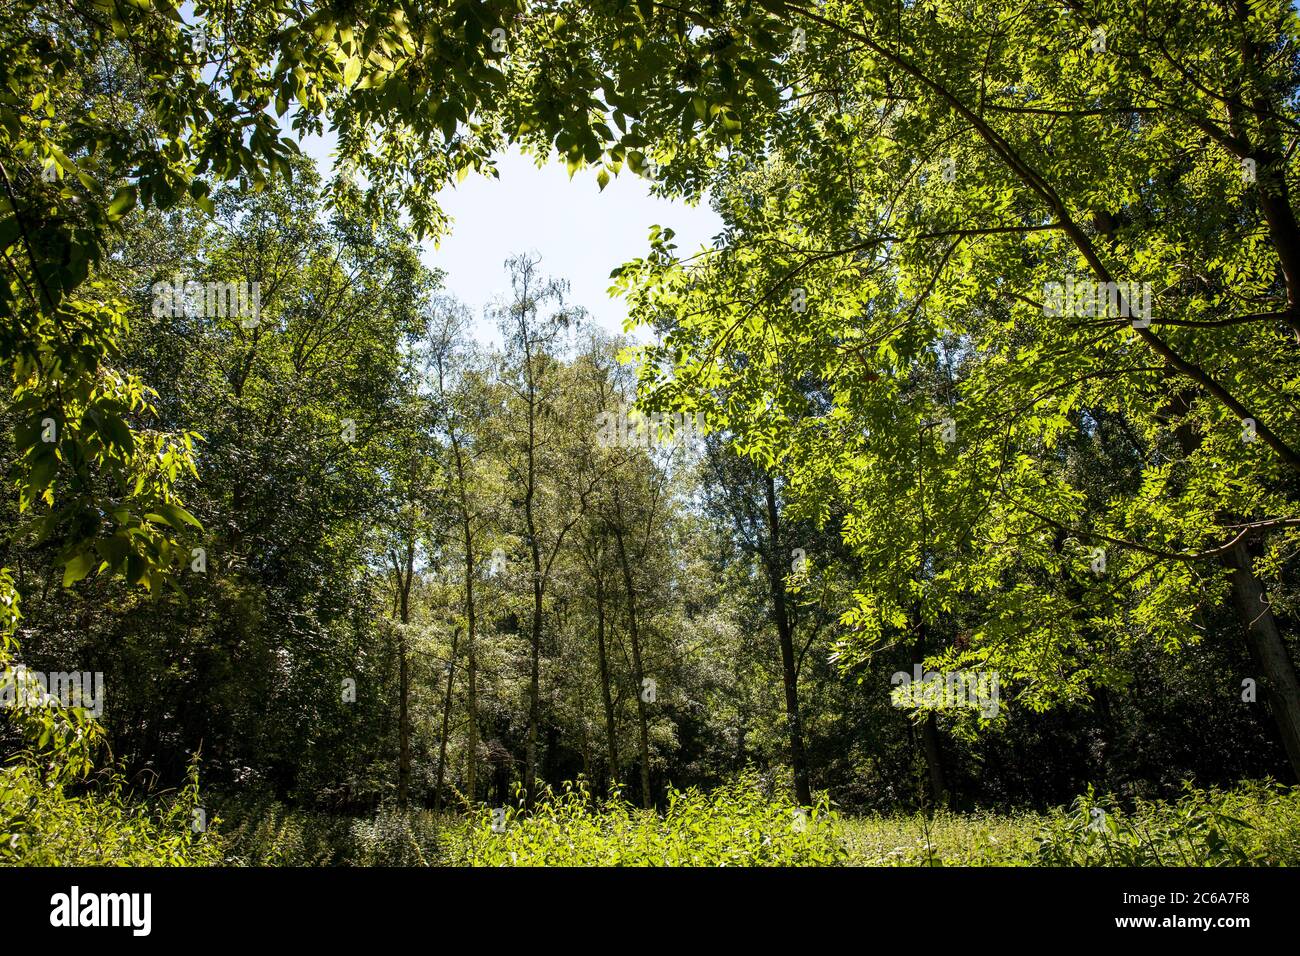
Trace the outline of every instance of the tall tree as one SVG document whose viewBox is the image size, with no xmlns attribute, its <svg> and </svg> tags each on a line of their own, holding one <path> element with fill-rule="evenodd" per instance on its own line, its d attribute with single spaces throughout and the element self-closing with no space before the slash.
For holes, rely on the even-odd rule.
<svg viewBox="0 0 1300 956">
<path fill-rule="evenodd" d="M 434 301 L 429 320 L 428 343 L 432 379 L 441 408 L 441 430 L 449 452 L 449 496 L 455 514 L 462 565 L 462 624 L 465 636 L 467 699 L 466 792 L 471 803 L 478 799 L 479 706 L 478 701 L 478 605 L 474 586 L 481 573 L 481 539 L 498 517 L 496 503 L 503 491 L 491 465 L 495 456 L 487 441 L 488 431 L 481 424 L 492 412 L 486 380 L 487 370 L 469 338 L 469 313 L 461 304 L 445 296 Z"/>
</svg>

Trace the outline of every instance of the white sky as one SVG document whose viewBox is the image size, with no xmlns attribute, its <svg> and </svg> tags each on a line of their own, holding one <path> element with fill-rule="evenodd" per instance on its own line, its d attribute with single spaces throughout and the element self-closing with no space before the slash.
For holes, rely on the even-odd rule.
<svg viewBox="0 0 1300 956">
<path fill-rule="evenodd" d="M 563 164 L 552 162 L 539 170 L 531 159 L 515 151 L 498 157 L 499 180 L 472 173 L 460 184 L 443 190 L 438 199 L 453 221 L 451 232 L 435 250 L 432 242 L 424 243 L 423 261 L 446 272 L 445 288 L 468 306 L 478 318 L 477 337 L 485 343 L 500 340 L 493 323 L 483 319 L 484 306 L 509 291 L 504 262 L 509 256 L 525 252 L 540 253 L 542 273 L 570 281 L 570 301 L 586 307 L 594 323 L 611 332 L 621 332 L 626 315 L 625 301 L 608 297 L 609 272 L 624 261 L 645 255 L 649 250 L 648 229 L 655 224 L 674 229 L 679 250 L 688 253 L 710 243 L 722 224 L 707 202 L 692 206 L 650 195 L 647 181 L 626 169 L 600 192 L 593 167 L 578 171 L 571 181 Z M 326 176 L 332 168 L 331 138 L 303 142 L 303 148 Z"/>
</svg>

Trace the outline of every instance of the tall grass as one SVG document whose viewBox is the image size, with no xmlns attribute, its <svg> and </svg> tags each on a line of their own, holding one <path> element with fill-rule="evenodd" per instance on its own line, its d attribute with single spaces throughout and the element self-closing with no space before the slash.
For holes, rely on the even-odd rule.
<svg viewBox="0 0 1300 956">
<path fill-rule="evenodd" d="M 26 764 L 13 764 L 0 770 L 0 866 L 209 866 L 223 863 L 224 844 L 216 831 L 220 821 L 209 819 L 200 804 L 197 765 L 193 763 L 187 783 L 179 791 L 144 799 L 131 794 L 119 776 L 108 775 L 103 782 L 82 787 L 79 792 L 53 783 Z"/>
<path fill-rule="evenodd" d="M 824 801 L 809 809 L 798 808 L 788 797 L 765 797 L 750 776 L 705 794 L 695 789 L 670 792 L 664 814 L 636 808 L 618 796 L 597 806 L 583 786 L 569 786 L 559 793 L 545 793 L 531 813 L 485 809 L 470 819 L 459 837 L 456 861 L 479 866 L 831 866 L 844 862 L 846 849 L 837 835 L 837 816 Z"/>
<path fill-rule="evenodd" d="M 372 817 L 347 817 L 290 810 L 272 801 L 244 801 L 221 807 L 230 862 L 253 865 L 666 866 L 1015 866 L 1300 865 L 1300 789 L 1252 782 L 1227 791 L 1188 788 L 1176 802 L 1140 801 L 1125 808 L 1091 793 L 1052 813 L 913 813 L 843 816 L 823 802 L 803 812 L 787 798 L 769 794 L 750 776 L 705 794 L 697 790 L 671 791 L 664 813 L 638 809 L 620 797 L 597 801 L 580 782 L 543 794 L 532 811 L 486 807 L 468 816 L 387 809 Z"/>
</svg>

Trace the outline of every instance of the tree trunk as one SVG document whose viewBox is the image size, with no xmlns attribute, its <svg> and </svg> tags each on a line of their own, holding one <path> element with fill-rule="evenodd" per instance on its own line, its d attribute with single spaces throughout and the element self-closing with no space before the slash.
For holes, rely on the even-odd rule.
<svg viewBox="0 0 1300 956">
<path fill-rule="evenodd" d="M 466 573 L 465 584 L 466 646 L 467 660 L 467 758 L 466 787 L 470 804 L 477 802 L 477 764 L 478 730 L 477 687 L 475 632 L 476 624 L 474 591 L 473 587 L 475 570 L 471 529 L 468 516 L 463 516 L 463 523 Z"/>
<path fill-rule="evenodd" d="M 447 749 L 447 740 L 453 699 L 454 681 L 454 669 L 458 646 L 459 630 L 453 633 L 450 657 L 447 667 L 447 681 L 445 693 L 440 737 L 438 765 L 435 788 L 434 803 L 435 811 L 441 808 Z"/>
<path fill-rule="evenodd" d="M 1294 776 L 1300 781 L 1300 680 L 1260 581 L 1251 568 L 1251 559 L 1247 548 L 1240 542 L 1223 563 L 1230 569 L 1233 604 L 1244 631 L 1247 643 L 1262 675 L 1261 687 L 1265 701 L 1276 724 Z"/>
<path fill-rule="evenodd" d="M 801 806 L 810 806 L 812 801 L 808 768 L 803 736 L 798 688 L 798 677 L 794 649 L 794 631 L 787 604 L 781 550 L 780 518 L 776 495 L 774 478 L 769 474 L 765 478 L 769 550 L 767 566 L 772 603 L 772 612 L 778 631 L 781 653 L 788 736 L 796 799 Z"/>
<path fill-rule="evenodd" d="M 408 542 L 405 561 L 405 573 L 398 571 L 400 627 L 399 654 L 399 783 L 398 803 L 403 809 L 408 805 L 411 762 L 410 756 L 409 674 L 407 626 L 409 622 L 409 596 L 413 571 L 414 543 Z"/>
<path fill-rule="evenodd" d="M 648 810 L 653 806 L 650 785 L 650 769 L 648 735 L 648 717 L 645 696 L 644 675 L 640 646 L 634 585 L 629 563 L 627 557 L 621 528 L 616 528 L 615 533 L 626 592 L 635 687 L 638 711 L 641 785 L 643 806 Z"/>
<path fill-rule="evenodd" d="M 619 769 L 615 715 L 611 689 L 606 640 L 605 597 L 603 579 L 597 577 L 595 581 L 595 592 L 597 616 L 598 662 L 605 722 L 608 762 L 607 792 L 611 792 L 618 783 Z"/>
<path fill-rule="evenodd" d="M 945 807 L 948 802 L 948 795 L 943 767 L 942 754 L 936 715 L 931 711 L 926 717 L 921 726 L 921 737 L 923 750 L 927 764 L 932 801 L 935 807 Z"/>
<path fill-rule="evenodd" d="M 540 702 L 540 656 L 543 616 L 543 595 L 539 554 L 535 546 L 532 551 L 533 557 L 533 607 L 530 634 L 530 673 L 528 722 L 524 782 L 526 805 L 531 808 L 535 798 L 538 749 L 538 733 Z"/>
<path fill-rule="evenodd" d="M 410 762 L 409 685 L 407 642 L 407 635 L 404 627 L 401 632 L 399 644 L 400 652 L 399 679 L 399 783 L 398 804 L 403 808 L 407 807 L 409 795 Z"/>
<path fill-rule="evenodd" d="M 1264 588 L 1253 570 L 1248 548 L 1240 541 L 1232 552 L 1219 560 L 1229 572 L 1233 606 L 1249 649 L 1261 670 L 1265 700 L 1276 725 L 1294 776 L 1300 782 L 1300 685 L 1295 668 L 1270 606 L 1264 600 Z M 1186 419 L 1195 391 L 1187 388 L 1175 394 L 1171 402 L 1172 413 L 1183 418 L 1175 428 L 1175 436 L 1184 454 L 1190 456 L 1202 442 Z"/>
<path fill-rule="evenodd" d="M 541 557 L 534 512 L 534 501 L 536 493 L 536 454 L 537 444 L 536 427 L 537 401 L 531 347 L 526 352 L 528 440 L 526 482 L 524 505 L 527 535 L 532 567 L 533 606 L 530 633 L 530 669 L 528 726 L 525 761 L 524 784 L 526 806 L 531 809 L 535 800 L 540 699 L 540 655 L 543 620 L 543 590 Z"/>
<path fill-rule="evenodd" d="M 932 807 L 945 807 L 950 802 L 943 765 L 941 737 L 935 712 L 929 711 L 920 726 L 921 746 L 927 769 Z M 912 660 L 914 666 L 919 665 L 923 671 L 927 637 L 922 608 L 919 601 L 913 610 L 913 622 L 917 637 L 913 647 Z"/>
</svg>

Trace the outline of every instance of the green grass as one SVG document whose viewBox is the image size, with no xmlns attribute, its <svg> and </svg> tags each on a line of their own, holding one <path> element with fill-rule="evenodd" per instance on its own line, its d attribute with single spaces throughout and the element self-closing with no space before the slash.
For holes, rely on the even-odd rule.
<svg viewBox="0 0 1300 956">
<path fill-rule="evenodd" d="M 384 810 L 373 817 L 358 817 L 296 810 L 272 800 L 243 798 L 221 802 L 222 830 L 229 864 L 255 866 L 417 866 L 447 864 L 453 836 L 464 828 L 459 818 L 449 814 L 437 815 L 425 810 Z"/>
<path fill-rule="evenodd" d="M 1202 790 L 1188 786 L 1177 801 L 1138 801 L 1127 809 L 1089 792 L 1067 807 L 1045 814 L 950 813 L 881 815 L 844 820 L 839 830 L 855 865 L 1219 866 L 1224 865 L 1300 865 L 1300 788 L 1283 788 L 1263 782 L 1242 784 L 1231 790 Z"/>
<path fill-rule="evenodd" d="M 1043 829 L 1045 818 L 1033 813 L 998 814 L 989 812 L 966 814 L 939 811 L 930 816 L 921 813 L 877 815 L 845 818 L 841 823 L 838 834 L 845 844 L 850 865 L 862 866 L 955 865 L 971 866 L 1024 865 L 1031 862 L 1038 846 L 1036 838 Z"/>
<path fill-rule="evenodd" d="M 663 813 L 639 809 L 620 798 L 597 802 L 580 784 L 544 794 L 533 811 L 482 809 L 471 815 L 388 809 L 366 818 L 295 810 L 271 800 L 242 797 L 207 807 L 209 830 L 196 834 L 191 824 L 200 802 L 196 772 L 181 791 L 147 800 L 129 799 L 117 783 L 72 795 L 11 767 L 0 775 L 0 865 L 75 865 L 434 866 L 1145 866 L 1300 865 L 1300 788 L 1283 788 L 1269 782 L 1245 783 L 1226 791 L 1187 788 L 1177 801 L 1139 801 L 1126 807 L 1090 792 L 1052 813 L 902 813 L 844 817 L 825 803 L 801 812 L 788 797 L 766 793 L 753 776 L 710 791 L 673 791 Z"/>
<path fill-rule="evenodd" d="M 1047 865 L 1104 866 L 1300 866 L 1300 787 L 1282 788 L 1268 782 L 1243 783 L 1230 791 L 1204 790 L 1187 785 L 1178 801 L 1140 801 L 1128 810 L 1120 809 L 1112 799 L 1096 797 L 1091 791 L 1078 799 L 1069 811 L 1057 810 L 1048 819 L 1035 861 Z"/>
<path fill-rule="evenodd" d="M 274 802 L 236 802 L 221 809 L 229 862 L 254 865 L 679 866 L 788 866 L 811 865 L 912 866 L 1300 865 L 1300 788 L 1284 788 L 1268 783 L 1248 783 L 1226 791 L 1188 788 L 1176 802 L 1140 802 L 1124 809 L 1091 793 L 1052 813 L 908 813 L 844 817 L 824 804 L 802 815 L 787 798 L 766 796 L 752 778 L 744 778 L 710 793 L 674 791 L 664 814 L 637 809 L 621 799 L 597 804 L 579 785 L 545 795 L 532 813 L 483 809 L 473 816 L 387 811 L 373 818 L 352 818 L 287 810 Z"/>
<path fill-rule="evenodd" d="M 110 775 L 99 783 L 74 789 L 51 781 L 25 763 L 0 768 L 0 866 L 209 866 L 224 863 L 224 842 L 216 833 L 221 821 L 195 815 L 200 809 L 197 770 L 193 767 L 188 783 L 178 791 L 142 799 L 131 796 L 120 778 Z"/>
<path fill-rule="evenodd" d="M 594 813 L 589 796 L 582 788 L 569 788 L 559 794 L 547 794 L 531 814 L 480 812 L 459 833 L 455 853 L 459 863 L 489 866 L 758 866 L 835 865 L 845 861 L 845 848 L 837 833 L 837 817 L 824 802 L 804 812 L 786 797 L 765 798 L 752 778 L 745 778 L 706 794 L 697 790 L 671 791 L 664 814 L 638 809 L 620 799 L 609 801 Z"/>
</svg>

